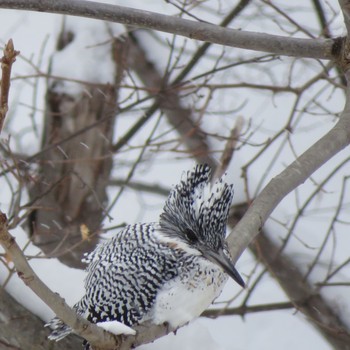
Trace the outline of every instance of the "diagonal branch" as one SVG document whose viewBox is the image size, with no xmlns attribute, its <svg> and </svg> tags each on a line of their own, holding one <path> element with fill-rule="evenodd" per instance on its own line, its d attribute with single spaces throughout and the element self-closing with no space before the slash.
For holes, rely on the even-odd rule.
<svg viewBox="0 0 350 350">
<path fill-rule="evenodd" d="M 61 320 L 69 326 L 74 329 L 75 333 L 83 337 L 91 344 L 97 346 L 96 349 L 109 349 L 128 350 L 142 344 L 151 342 L 175 330 L 167 325 L 154 325 L 147 322 L 135 328 L 137 332 L 137 336 L 115 336 L 107 332 L 83 318 L 77 315 L 75 311 L 69 307 L 59 295 L 51 291 L 40 279 L 35 273 L 28 263 L 23 253 L 17 244 L 14 238 L 7 230 L 7 220 L 6 215 L 0 212 L 0 246 L 2 246 L 13 262 L 18 275 L 27 286 L 44 302 L 50 307 Z"/>
<path fill-rule="evenodd" d="M 323 297 L 319 292 L 315 291 L 309 283 L 305 281 L 301 273 L 287 256 L 280 253 L 280 247 L 272 242 L 263 232 L 257 238 L 254 244 L 250 246 L 251 250 L 258 259 L 263 260 L 263 263 L 267 266 L 296 308 L 303 313 L 328 341 L 334 350 L 345 350 L 350 349 L 350 335 L 348 327 L 340 318 L 335 310 Z"/>
<path fill-rule="evenodd" d="M 81 335 L 92 344 L 106 344 L 106 347 L 112 348 L 120 345 L 121 339 L 113 336 L 97 326 L 78 316 L 65 302 L 60 296 L 50 290 L 38 277 L 28 263 L 23 253 L 17 244 L 14 238 L 10 234 L 7 229 L 7 220 L 6 215 L 0 212 L 0 244 L 11 258 L 16 269 L 18 275 L 27 286 L 56 313 L 58 317 L 75 330 L 77 334 Z"/>
<path fill-rule="evenodd" d="M 275 311 L 289 309 L 294 309 L 295 305 L 290 302 L 279 302 L 274 303 L 249 306 L 243 305 L 238 307 L 230 308 L 213 309 L 209 309 L 203 312 L 201 316 L 203 317 L 214 318 L 222 316 L 227 316 L 238 315 L 242 317 L 250 313 L 254 313 L 271 311 Z"/>
<path fill-rule="evenodd" d="M 234 47 L 295 57 L 304 57 L 322 59 L 335 59 L 339 51 L 339 40 L 325 39 L 306 39 L 292 38 L 268 34 L 230 29 L 207 23 L 193 21 L 142 10 L 90 1 L 78 0 L 73 1 L 67 0 L 43 0 L 39 1 L 33 0 L 0 0 L 0 8 L 44 12 L 84 17 L 120 23 L 141 28 L 146 28 L 184 36 L 193 39 Z"/>
<path fill-rule="evenodd" d="M 347 39 L 340 53 L 339 66 L 345 71 L 344 75 L 348 83 L 348 86 L 345 92 L 346 100 L 344 109 L 336 125 L 325 135 L 307 150 L 283 171 L 269 182 L 262 192 L 258 196 L 228 238 L 228 243 L 233 257 L 237 259 L 259 233 L 267 219 L 283 198 L 293 190 L 306 181 L 312 174 L 329 160 L 343 149 L 350 144 L 350 91 L 349 82 L 350 78 L 349 61 L 350 57 L 349 50 L 350 46 Z M 344 17 L 347 28 L 350 28 L 350 0 L 340 0 L 339 2 L 344 13 Z"/>
<path fill-rule="evenodd" d="M 343 149 L 350 144 L 350 91 L 348 86 L 346 94 L 347 97 L 344 109 L 337 124 L 325 135 L 313 145 L 277 176 L 273 178 L 255 200 L 239 223 L 235 227 L 233 231 L 228 238 L 228 243 L 230 247 L 231 253 L 235 258 L 239 257 L 249 244 L 258 234 L 266 221 L 270 215 L 284 197 L 297 187 L 306 181 L 312 174 L 329 160 Z"/>
</svg>

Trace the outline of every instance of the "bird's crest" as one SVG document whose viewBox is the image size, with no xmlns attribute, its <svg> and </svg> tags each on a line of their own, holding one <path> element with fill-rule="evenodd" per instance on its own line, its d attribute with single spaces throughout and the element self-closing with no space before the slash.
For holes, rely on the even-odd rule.
<svg viewBox="0 0 350 350">
<path fill-rule="evenodd" d="M 192 171 L 188 171 L 180 183 L 175 186 L 170 193 L 160 217 L 160 224 L 163 231 L 170 236 L 177 236 L 189 243 L 193 243 L 197 241 L 207 244 L 216 249 L 222 242 L 225 236 L 227 220 L 229 211 L 233 197 L 233 186 L 228 184 L 224 180 L 224 176 L 219 179 L 213 184 L 211 184 L 211 171 L 210 166 L 206 165 L 197 165 Z"/>
</svg>

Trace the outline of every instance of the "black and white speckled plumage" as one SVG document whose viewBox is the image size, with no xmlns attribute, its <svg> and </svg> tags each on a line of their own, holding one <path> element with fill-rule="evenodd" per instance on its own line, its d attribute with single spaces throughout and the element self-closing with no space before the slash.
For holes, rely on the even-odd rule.
<svg viewBox="0 0 350 350">
<path fill-rule="evenodd" d="M 109 241 L 99 244 L 93 252 L 87 255 L 84 261 L 88 264 L 85 286 L 86 294 L 74 307 L 77 313 L 94 323 L 117 320 L 131 327 L 149 319 L 156 324 L 167 322 L 171 327 L 176 328 L 188 322 L 205 310 L 220 293 L 228 277 L 227 273 L 243 286 L 243 281 L 235 270 L 229 256 L 225 241 L 226 223 L 233 195 L 232 185 L 228 185 L 222 178 L 212 185 L 210 183 L 210 168 L 206 165 L 198 165 L 182 179 L 180 183 L 171 191 L 161 215 L 159 223 L 139 224 L 128 226 Z M 54 329 L 49 339 L 60 340 L 73 330 L 56 318 L 48 324 Z"/>
<path fill-rule="evenodd" d="M 205 165 L 199 165 L 192 172 L 188 172 L 186 178 L 181 181 L 170 193 L 160 217 L 160 224 L 163 230 L 166 234 L 186 240 L 190 246 L 194 243 L 190 236 L 192 231 L 195 235 L 196 239 L 216 251 L 224 243 L 225 237 L 227 220 L 229 211 L 233 197 L 233 186 L 225 183 L 223 177 L 211 186 L 210 181 L 211 172 L 209 166 Z"/>
</svg>

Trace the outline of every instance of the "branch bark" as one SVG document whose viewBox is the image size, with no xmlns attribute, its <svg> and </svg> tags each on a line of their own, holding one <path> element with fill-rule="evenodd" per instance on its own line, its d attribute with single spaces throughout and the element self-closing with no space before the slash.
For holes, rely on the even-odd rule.
<svg viewBox="0 0 350 350">
<path fill-rule="evenodd" d="M 348 327 L 340 318 L 329 303 L 306 281 L 304 281 L 303 275 L 288 257 L 280 253 L 279 245 L 277 245 L 263 233 L 260 233 L 255 242 L 251 247 L 252 251 L 258 259 L 263 260 L 264 263 L 286 293 L 296 309 L 302 312 L 320 332 L 332 346 L 336 350 L 350 350 L 350 335 Z"/>
<path fill-rule="evenodd" d="M 262 192 L 259 194 L 244 216 L 235 227 L 228 238 L 228 242 L 232 256 L 237 259 L 259 233 L 267 219 L 283 198 L 293 190 L 306 181 L 312 174 L 329 160 L 343 149 L 350 144 L 350 89 L 349 85 L 350 73 L 350 48 L 348 40 L 345 40 L 345 45 L 342 45 L 342 50 L 340 53 L 339 65 L 344 71 L 348 86 L 345 93 L 346 100 L 344 109 L 336 125 L 325 135 L 307 150 L 283 171 L 269 182 Z M 339 0 L 342 9 L 343 9 L 346 27 L 350 28 L 350 0 Z"/>
<path fill-rule="evenodd" d="M 8 110 L 8 101 L 10 86 L 11 72 L 12 66 L 16 59 L 16 57 L 19 53 L 19 51 L 14 50 L 13 40 L 12 42 L 11 38 L 5 46 L 4 50 L 4 54 L 0 61 L 1 63 L 1 69 L 2 73 L 0 87 L 0 133 L 1 133 L 3 126 Z"/>
<path fill-rule="evenodd" d="M 107 194 L 106 190 L 112 167 L 112 154 L 110 150 L 112 142 L 115 118 L 117 113 L 117 90 L 114 86 L 107 84 L 97 86 L 85 86 L 79 94 L 73 94 L 68 91 L 63 91 L 54 89 L 60 82 L 52 81 L 46 96 L 45 127 L 43 133 L 41 149 L 50 149 L 39 157 L 39 175 L 35 179 L 30 189 L 31 204 L 34 209 L 28 220 L 31 239 L 47 256 L 56 257 L 65 264 L 77 268 L 86 268 L 81 259 L 84 253 L 93 249 L 97 243 L 102 220 L 105 215 L 104 206 L 107 201 Z M 68 32 L 63 25 L 58 44 L 58 50 L 63 50 L 70 42 L 75 40 L 75 33 Z M 70 142 L 51 148 L 49 147 L 74 135 Z M 95 128 L 82 133 L 79 132 L 95 122 L 99 122 Z M 85 226 L 89 234 L 87 238 L 82 234 Z M 65 44 L 63 38 L 70 38 Z M 90 67 L 94 69 L 99 67 Z"/>
<path fill-rule="evenodd" d="M 242 317 L 250 313 L 254 313 L 272 311 L 282 310 L 289 309 L 293 309 L 296 307 L 290 302 L 279 302 L 281 303 L 276 303 L 256 305 L 248 306 L 244 305 L 237 307 L 233 308 L 215 309 L 209 309 L 203 312 L 201 316 L 203 317 L 214 318 L 221 316 L 227 316 L 238 315 Z"/>
<path fill-rule="evenodd" d="M 312 174 L 329 160 L 343 149 L 350 144 L 350 91 L 348 86 L 346 93 L 346 104 L 337 124 L 325 135 L 299 157 L 283 171 L 269 182 L 269 183 L 257 197 L 244 216 L 236 226 L 228 238 L 228 242 L 232 256 L 238 258 L 254 238 L 258 235 L 264 224 L 270 215 L 284 197 L 297 187 L 306 181 Z"/>
<path fill-rule="evenodd" d="M 6 215 L 0 212 L 0 244 L 11 258 L 16 269 L 18 275 L 27 286 L 43 301 L 55 312 L 57 316 L 76 331 L 76 333 L 88 340 L 92 345 L 97 344 L 106 344 L 106 349 L 110 348 L 112 349 L 119 346 L 121 342 L 121 337 L 118 338 L 105 331 L 99 327 L 78 316 L 65 302 L 59 295 L 51 291 L 40 279 L 35 273 L 28 263 L 20 248 L 17 244 L 14 238 L 10 234 L 7 229 L 7 220 Z"/>
<path fill-rule="evenodd" d="M 141 28 L 146 28 L 184 36 L 189 38 L 218 44 L 222 45 L 295 57 L 302 57 L 322 59 L 335 59 L 339 51 L 339 41 L 331 39 L 306 39 L 292 38 L 274 35 L 230 29 L 207 23 L 194 21 L 131 8 L 88 1 L 78 0 L 73 1 L 67 0 L 55 0 L 57 1 L 45 0 L 38 1 L 32 0 L 0 0 L 0 8 L 43 12 L 91 18 L 124 24 Z"/>
<path fill-rule="evenodd" d="M 180 97 L 177 90 L 167 86 L 162 76 L 159 72 L 154 64 L 147 59 L 146 53 L 142 48 L 137 37 L 137 31 L 129 34 L 128 38 L 124 42 L 128 47 L 129 52 L 128 59 L 128 65 L 130 69 L 134 70 L 144 85 L 152 91 L 158 91 L 155 104 L 166 116 L 169 124 L 173 126 L 180 136 L 182 142 L 186 147 L 194 158 L 197 158 L 200 163 L 206 162 L 214 169 L 216 166 L 216 161 L 211 157 L 209 146 L 207 142 L 206 137 L 200 125 L 193 120 L 193 114 L 191 109 L 182 106 Z"/>
</svg>

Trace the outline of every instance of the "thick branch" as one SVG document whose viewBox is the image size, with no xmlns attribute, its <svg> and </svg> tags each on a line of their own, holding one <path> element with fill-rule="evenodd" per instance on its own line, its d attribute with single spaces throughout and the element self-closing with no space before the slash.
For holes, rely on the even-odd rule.
<svg viewBox="0 0 350 350">
<path fill-rule="evenodd" d="M 193 39 L 234 47 L 277 54 L 296 57 L 304 57 L 322 59 L 333 59 L 337 53 L 338 41 L 329 39 L 300 39 L 260 33 L 237 30 L 225 28 L 207 23 L 188 20 L 147 11 L 89 1 L 77 0 L 73 1 L 69 0 L 43 0 L 39 1 L 33 0 L 0 0 L 0 8 L 35 11 L 60 14 L 84 17 L 120 23 L 141 28 L 146 28 L 184 36 Z"/>
<path fill-rule="evenodd" d="M 121 338 L 115 337 L 95 325 L 80 317 L 71 309 L 59 295 L 53 292 L 42 282 L 29 265 L 21 250 L 7 229 L 7 220 L 6 215 L 0 212 L 0 244 L 11 258 L 15 266 L 18 275 L 31 290 L 54 311 L 57 316 L 76 331 L 76 333 L 88 340 L 92 344 L 104 344 L 106 348 L 113 348 L 120 345 Z"/>
<path fill-rule="evenodd" d="M 280 254 L 279 247 L 275 244 L 262 232 L 257 238 L 255 245 L 251 245 L 251 249 L 258 259 L 261 259 L 275 277 L 281 286 L 297 309 L 301 311 L 309 318 L 311 322 L 330 343 L 333 349 L 340 350 L 350 349 L 350 336 L 347 325 L 341 320 L 333 308 L 324 299 L 321 294 L 315 291 L 309 283 L 304 280 L 303 276 L 293 263 L 287 256 Z"/>
<path fill-rule="evenodd" d="M 228 238 L 228 242 L 232 256 L 237 259 L 257 235 L 270 215 L 284 197 L 301 184 L 305 182 L 312 174 L 336 154 L 350 144 L 350 90 L 348 86 L 346 93 L 346 101 L 344 109 L 337 124 L 325 135 L 313 145 L 277 176 L 273 178 L 255 200 L 242 219 L 235 227 L 233 231 Z M 341 58 L 340 65 L 344 68 L 347 81 L 349 81 L 349 55 L 348 51 L 349 45 L 345 45 L 345 49 L 341 53 Z M 350 29 L 350 1 L 340 0 L 346 24 Z"/>
<path fill-rule="evenodd" d="M 200 126 L 195 123 L 191 109 L 182 106 L 180 97 L 176 90 L 167 89 L 166 85 L 163 89 L 164 83 L 163 78 L 154 65 L 147 59 L 146 54 L 139 44 L 137 37 L 137 32 L 129 34 L 128 39 L 124 41 L 129 47 L 128 63 L 130 68 L 134 70 L 146 87 L 154 91 L 159 90 L 155 104 L 164 112 L 170 125 L 177 131 L 186 147 L 193 156 L 201 163 L 205 162 L 209 164 L 212 168 L 216 168 L 216 163 L 210 154 L 209 150 L 209 146 L 204 133 Z"/>
<path fill-rule="evenodd" d="M 255 200 L 239 223 L 235 227 L 233 231 L 228 237 L 228 241 L 232 256 L 237 259 L 259 232 L 270 215 L 284 197 L 301 184 L 305 182 L 312 174 L 330 159 L 344 148 L 350 144 L 350 112 L 349 89 L 348 87 L 346 104 L 338 122 L 329 132 L 313 145 L 277 176 L 273 178 Z"/>
</svg>

